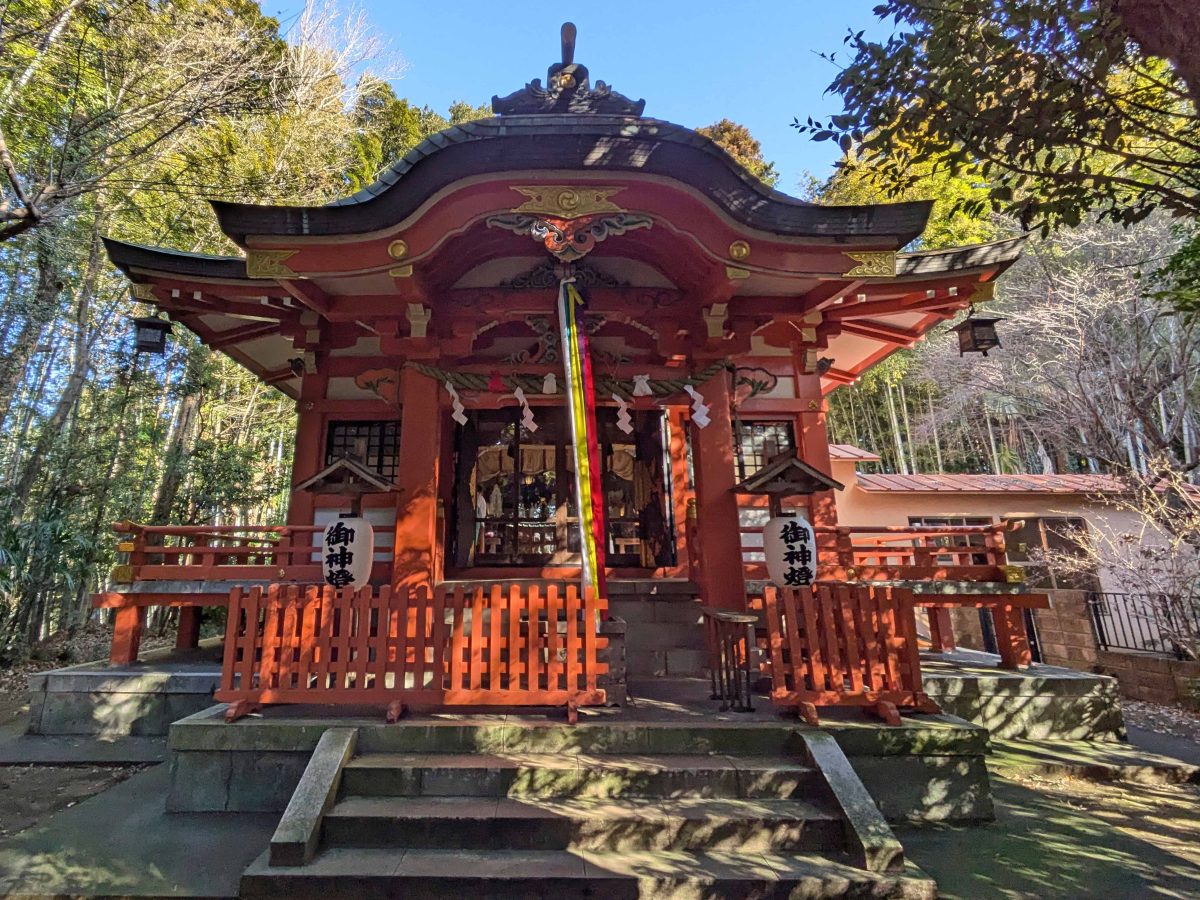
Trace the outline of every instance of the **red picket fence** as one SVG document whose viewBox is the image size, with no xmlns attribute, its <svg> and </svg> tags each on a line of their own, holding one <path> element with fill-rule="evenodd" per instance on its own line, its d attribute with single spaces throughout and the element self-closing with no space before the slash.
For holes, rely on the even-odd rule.
<svg viewBox="0 0 1200 900">
<path fill-rule="evenodd" d="M 608 643 L 597 631 L 606 610 L 606 601 L 573 585 L 492 586 L 466 589 L 382 587 L 340 591 L 328 586 L 275 584 L 268 588 L 234 589 L 230 595 L 222 681 L 215 699 L 236 704 L 233 717 L 256 705 L 278 703 L 450 706 L 499 705 L 601 705 L 607 698 L 597 679 L 609 668 L 598 656 Z"/>
<path fill-rule="evenodd" d="M 764 592 L 773 703 L 778 707 L 799 709 L 814 721 L 816 706 L 874 706 L 890 720 L 895 719 L 894 706 L 936 713 L 939 709 L 923 691 L 912 591 L 883 585 L 819 582 L 810 589 L 782 590 L 767 585 Z"/>
</svg>

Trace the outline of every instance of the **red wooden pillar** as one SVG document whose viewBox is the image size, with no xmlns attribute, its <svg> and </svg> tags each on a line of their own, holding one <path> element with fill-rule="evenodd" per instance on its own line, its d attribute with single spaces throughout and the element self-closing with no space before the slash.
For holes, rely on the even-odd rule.
<svg viewBox="0 0 1200 900">
<path fill-rule="evenodd" d="M 831 463 L 826 418 L 826 404 L 821 392 L 820 375 L 804 373 L 797 359 L 796 372 L 796 395 L 802 407 L 795 417 L 795 427 L 801 460 L 827 474 L 831 474 Z M 815 526 L 837 526 L 836 502 L 833 491 L 824 491 L 813 495 L 808 499 L 810 522 Z"/>
<path fill-rule="evenodd" d="M 116 608 L 114 618 L 114 630 L 110 653 L 110 663 L 118 665 L 125 665 L 137 662 L 141 636 L 145 620 L 146 610 L 144 606 L 125 606 Z"/>
<path fill-rule="evenodd" d="M 401 374 L 401 424 L 397 481 L 400 491 L 398 498 L 394 547 L 393 583 L 413 587 L 423 584 L 432 587 L 441 576 L 436 570 L 435 546 L 438 540 L 437 491 L 441 436 L 440 386 L 438 381 L 407 367 Z"/>
<path fill-rule="evenodd" d="M 689 526 L 688 517 L 694 494 L 688 483 L 687 465 L 686 412 L 685 408 L 673 407 L 668 409 L 669 435 L 670 444 L 669 449 L 670 473 L 672 492 L 673 513 L 676 530 L 677 565 L 684 571 L 691 571 L 699 548 L 691 545 L 688 539 Z"/>
<path fill-rule="evenodd" d="M 201 608 L 194 606 L 182 606 L 179 610 L 179 621 L 177 634 L 176 649 L 193 649 L 197 647 L 200 635 L 201 615 Z"/>
<path fill-rule="evenodd" d="M 736 482 L 728 373 L 723 371 L 699 389 L 710 409 L 710 422 L 704 429 L 691 424 L 697 515 L 696 523 L 700 547 L 699 570 L 703 601 L 710 606 L 741 610 L 746 609 L 746 600 L 737 499 L 734 489 Z"/>
<path fill-rule="evenodd" d="M 1009 605 L 1000 605 L 993 608 L 993 619 L 1002 668 L 1011 669 L 1025 668 L 1032 664 L 1032 655 L 1026 632 L 1022 609 Z"/>
<path fill-rule="evenodd" d="M 293 466 L 293 483 L 298 483 L 316 474 L 323 466 L 322 450 L 323 444 L 323 415 L 320 404 L 325 398 L 328 376 L 317 373 L 302 376 L 301 396 L 297 406 L 298 417 Z M 312 526 L 315 506 L 314 496 L 308 492 L 293 492 L 290 499 L 287 520 L 288 525 Z"/>
</svg>

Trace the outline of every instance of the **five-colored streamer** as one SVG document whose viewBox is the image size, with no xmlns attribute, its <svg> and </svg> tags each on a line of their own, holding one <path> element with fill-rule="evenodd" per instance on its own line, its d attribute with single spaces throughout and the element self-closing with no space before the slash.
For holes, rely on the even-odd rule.
<svg viewBox="0 0 1200 900">
<path fill-rule="evenodd" d="M 592 369 L 587 339 L 576 311 L 585 302 L 571 279 L 564 279 L 560 284 L 559 313 L 565 375 L 575 468 L 576 493 L 579 503 L 579 525 L 581 548 L 583 587 L 594 587 L 600 596 L 605 596 L 605 528 Z"/>
</svg>

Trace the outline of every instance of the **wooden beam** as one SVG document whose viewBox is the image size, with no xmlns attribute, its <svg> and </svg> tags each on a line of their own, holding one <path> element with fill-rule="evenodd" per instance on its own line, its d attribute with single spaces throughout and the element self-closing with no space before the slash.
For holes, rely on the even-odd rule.
<svg viewBox="0 0 1200 900">
<path fill-rule="evenodd" d="M 213 339 L 209 342 L 209 346 L 213 349 L 219 350 L 261 337 L 280 333 L 280 322 L 261 322 L 214 333 Z"/>
<path fill-rule="evenodd" d="M 332 299 L 329 294 L 312 282 L 289 279 L 276 279 L 277 283 L 292 297 L 308 308 L 326 317 L 333 305 Z"/>
<path fill-rule="evenodd" d="M 870 321 L 851 320 L 840 323 L 841 332 L 847 333 L 882 341 L 898 346 L 911 347 L 923 334 L 909 330 Z"/>
</svg>

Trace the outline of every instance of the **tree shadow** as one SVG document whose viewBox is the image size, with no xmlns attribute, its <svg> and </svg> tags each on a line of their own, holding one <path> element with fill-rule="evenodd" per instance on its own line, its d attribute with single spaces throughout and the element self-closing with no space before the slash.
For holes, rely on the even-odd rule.
<svg viewBox="0 0 1200 900">
<path fill-rule="evenodd" d="M 1194 897 L 1200 880 L 1200 806 L 1195 786 L 1098 785 L 1077 781 L 1022 781 L 992 776 L 997 818 L 993 824 L 970 827 L 903 827 L 896 830 L 910 858 L 936 880 L 944 897 L 987 898 Z"/>
</svg>

